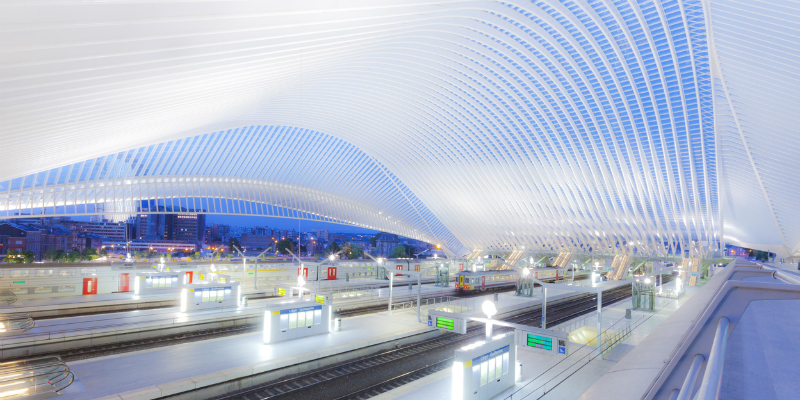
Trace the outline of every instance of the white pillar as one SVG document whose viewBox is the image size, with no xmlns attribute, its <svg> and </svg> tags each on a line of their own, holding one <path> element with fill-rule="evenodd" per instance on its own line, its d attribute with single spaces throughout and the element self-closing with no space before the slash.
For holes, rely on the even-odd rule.
<svg viewBox="0 0 800 400">
<path fill-rule="evenodd" d="M 422 322 L 420 313 L 421 305 L 421 272 L 418 276 L 418 283 L 417 304 L 417 310 L 418 322 Z"/>
<path fill-rule="evenodd" d="M 542 322 L 541 327 L 542 329 L 546 329 L 546 314 L 547 310 L 546 307 L 547 295 L 547 291 L 546 287 L 542 286 L 543 297 L 542 300 Z"/>
<path fill-rule="evenodd" d="M 254 289 L 257 290 L 258 290 L 257 283 L 257 279 L 258 267 L 257 263 L 258 259 L 257 257 L 254 261 Z M 245 282 L 242 282 L 242 286 L 244 283 Z"/>
<path fill-rule="evenodd" d="M 601 347 L 601 343 L 602 321 L 602 290 L 599 289 L 597 299 L 597 331 L 596 344 L 599 353 Z"/>
<path fill-rule="evenodd" d="M 392 307 L 393 287 L 393 279 L 394 273 L 390 273 L 390 295 L 388 307 L 388 313 L 391 317 L 392 313 Z"/>
</svg>

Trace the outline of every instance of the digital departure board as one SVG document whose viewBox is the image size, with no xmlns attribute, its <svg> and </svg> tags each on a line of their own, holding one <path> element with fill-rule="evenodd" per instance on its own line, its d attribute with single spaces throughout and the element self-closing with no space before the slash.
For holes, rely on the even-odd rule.
<svg viewBox="0 0 800 400">
<path fill-rule="evenodd" d="M 532 347 L 539 348 L 545 350 L 552 351 L 552 338 L 531 334 L 527 334 L 527 346 Z"/>
<path fill-rule="evenodd" d="M 436 317 L 436 327 L 439 328 L 451 330 L 454 330 L 454 320 L 448 318 Z"/>
<path fill-rule="evenodd" d="M 315 295 L 314 297 L 314 301 L 318 303 L 323 304 L 325 303 L 325 296 L 323 295 Z"/>
<path fill-rule="evenodd" d="M 286 289 L 284 288 L 278 288 L 278 294 L 281 296 L 286 296 Z"/>
</svg>

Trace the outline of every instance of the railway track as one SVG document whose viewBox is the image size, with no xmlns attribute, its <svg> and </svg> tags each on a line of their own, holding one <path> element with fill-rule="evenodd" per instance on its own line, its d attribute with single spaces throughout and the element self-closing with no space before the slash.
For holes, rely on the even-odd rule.
<svg viewBox="0 0 800 400">
<path fill-rule="evenodd" d="M 65 351 L 58 353 L 64 361 L 68 362 L 144 350 L 225 337 L 230 336 L 255 332 L 262 328 L 262 324 L 248 324 L 222 328 L 209 329 L 145 339 L 98 346 L 94 346 Z M 387 309 L 386 305 L 359 308 L 335 314 L 336 317 L 345 318 L 360 315 L 383 311 Z"/>
<path fill-rule="evenodd" d="M 259 399 L 364 399 L 387 391 L 414 380 L 448 367 L 452 360 L 454 350 L 485 335 L 484 329 L 482 325 L 469 327 L 466 335 L 445 333 L 437 337 L 391 350 L 384 351 L 340 364 L 286 377 L 281 379 L 214 398 L 215 400 L 230 399 L 252 400 Z M 548 323 L 554 325 L 587 313 L 596 309 L 596 295 L 579 294 L 548 303 Z M 530 311 L 504 320 L 532 326 L 541 326 L 541 306 Z M 630 285 L 603 293 L 603 305 L 607 306 L 630 296 Z M 495 327 L 495 333 L 507 332 L 511 328 Z"/>
<path fill-rule="evenodd" d="M 174 305 L 149 306 L 133 309 L 98 311 L 92 311 L 81 313 L 74 313 L 63 315 L 39 316 L 35 318 L 36 321 L 53 319 L 77 317 L 111 314 L 134 311 L 152 310 L 178 307 L 178 304 Z M 257 296 L 247 296 L 248 301 L 270 299 L 280 297 L 273 295 L 261 295 Z"/>
<path fill-rule="evenodd" d="M 334 317 L 351 317 L 373 313 L 387 310 L 388 302 L 387 304 L 358 308 L 358 309 L 335 311 L 334 313 Z M 488 294 L 487 292 L 472 292 L 470 293 L 455 293 L 449 297 L 452 297 L 460 299 L 482 296 Z M 497 288 L 490 293 L 506 293 L 514 290 L 514 286 L 512 285 L 508 287 Z M 444 296 L 436 296 L 434 297 L 422 297 L 422 301 L 429 299 Z M 415 305 L 416 301 L 416 297 L 412 301 Z"/>
<path fill-rule="evenodd" d="M 122 312 L 149 310 L 161 309 L 177 307 L 179 305 L 174 305 L 146 306 L 134 309 L 98 311 L 93 311 L 74 313 L 63 315 L 40 316 L 35 318 L 36 321 L 63 318 L 89 316 L 107 314 L 112 314 Z M 257 294 L 246 295 L 248 301 L 270 299 L 281 297 L 282 296 L 270 295 L 263 293 L 255 293 Z M 374 288 L 388 288 L 389 286 L 388 282 L 373 283 Z M 402 282 L 401 283 L 395 282 L 395 288 L 405 287 L 406 283 Z M 427 284 L 434 283 L 436 280 L 424 280 L 421 284 Z"/>
<path fill-rule="evenodd" d="M 386 392 L 426 376 L 448 368 L 452 365 L 453 356 L 446 358 L 425 366 L 389 378 L 383 381 L 335 398 L 337 400 L 353 399 L 364 400 Z M 555 318 L 547 320 L 550 325 L 555 325 L 596 310 L 596 296 L 588 295 L 589 303 L 582 310 L 579 306 L 570 311 L 563 312 Z M 611 305 L 630 296 L 631 285 L 627 285 L 603 294 L 603 306 Z M 532 326 L 541 327 L 541 308 L 537 316 L 514 322 L 521 323 L 527 323 Z M 507 332 L 509 328 L 495 327 L 495 332 Z M 663 277 L 663 284 L 672 281 L 672 276 Z M 548 305 L 549 310 L 553 310 L 551 305 Z M 548 310 L 548 316 L 553 315 Z M 562 312 L 565 307 L 561 307 Z"/>
</svg>

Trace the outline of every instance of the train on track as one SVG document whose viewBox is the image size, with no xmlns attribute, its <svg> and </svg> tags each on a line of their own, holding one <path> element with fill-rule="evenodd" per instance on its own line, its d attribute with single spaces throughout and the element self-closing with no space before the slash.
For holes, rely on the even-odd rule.
<svg viewBox="0 0 800 400">
<path fill-rule="evenodd" d="M 516 286 L 518 278 L 518 273 L 513 270 L 491 270 L 487 271 L 478 271 L 474 272 L 466 271 L 458 272 L 456 276 L 455 290 L 465 292 L 484 291 L 488 289 L 511 286 Z M 540 267 L 531 269 L 532 276 L 542 281 L 554 281 L 563 278 L 563 270 L 550 267 Z"/>
</svg>

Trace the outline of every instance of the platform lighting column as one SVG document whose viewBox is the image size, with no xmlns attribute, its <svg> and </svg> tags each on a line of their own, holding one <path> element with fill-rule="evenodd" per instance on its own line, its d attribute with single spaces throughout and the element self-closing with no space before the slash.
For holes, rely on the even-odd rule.
<svg viewBox="0 0 800 400">
<path fill-rule="evenodd" d="M 482 311 L 487 315 L 487 319 L 491 320 L 492 316 L 497 313 L 497 309 L 495 304 L 491 300 L 486 300 L 482 305 Z M 487 342 L 492 340 L 492 331 L 493 325 L 491 321 L 486 321 L 486 340 Z"/>
</svg>

